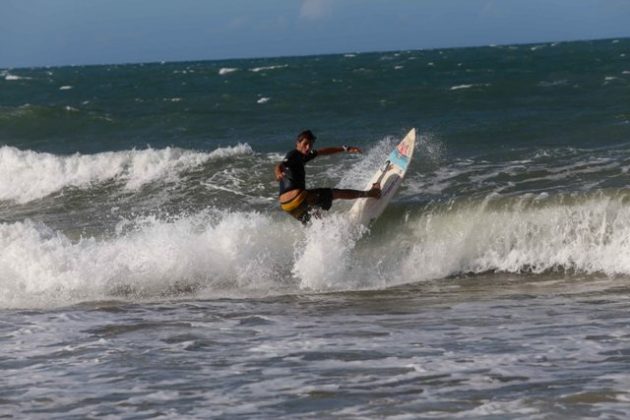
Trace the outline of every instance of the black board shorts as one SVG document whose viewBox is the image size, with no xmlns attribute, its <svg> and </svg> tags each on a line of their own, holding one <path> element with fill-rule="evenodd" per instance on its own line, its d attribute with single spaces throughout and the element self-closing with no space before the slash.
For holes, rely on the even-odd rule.
<svg viewBox="0 0 630 420">
<path fill-rule="evenodd" d="M 332 205 L 333 197 L 332 188 L 319 188 L 317 189 L 307 190 L 308 194 L 307 201 L 311 207 L 318 207 L 326 211 L 330 209 Z"/>
</svg>

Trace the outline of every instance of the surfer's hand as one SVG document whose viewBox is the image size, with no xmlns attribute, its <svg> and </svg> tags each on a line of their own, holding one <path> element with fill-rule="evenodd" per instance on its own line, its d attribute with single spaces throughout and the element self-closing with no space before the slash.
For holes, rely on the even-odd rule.
<svg viewBox="0 0 630 420">
<path fill-rule="evenodd" d="M 276 180 L 277 181 L 281 181 L 284 177 L 285 174 L 284 173 L 283 168 L 281 164 L 275 165 L 274 172 Z"/>
<path fill-rule="evenodd" d="M 362 153 L 361 149 L 357 147 L 353 146 L 343 146 L 344 150 L 348 153 Z"/>
</svg>

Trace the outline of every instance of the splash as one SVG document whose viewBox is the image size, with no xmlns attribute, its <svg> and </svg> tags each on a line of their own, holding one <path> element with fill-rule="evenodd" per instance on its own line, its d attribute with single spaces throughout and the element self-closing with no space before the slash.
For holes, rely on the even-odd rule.
<svg viewBox="0 0 630 420">
<path fill-rule="evenodd" d="M 114 236 L 102 238 L 90 237 L 73 240 L 61 232 L 31 221 L 0 225 L 0 306 L 5 307 L 29 307 L 65 305 L 83 301 L 110 299 L 134 300 L 193 293 L 212 296 L 267 293 L 270 289 L 286 287 L 290 263 L 282 265 L 282 261 L 291 261 L 292 245 L 280 239 L 292 236 L 268 217 L 257 213 L 232 213 L 215 210 L 211 210 L 190 216 L 182 216 L 172 220 L 159 220 L 153 217 L 121 222 Z"/>
<path fill-rule="evenodd" d="M 303 241 L 297 245 L 295 254 L 295 262 L 292 272 L 294 276 L 300 280 L 300 287 L 309 290 L 316 290 L 345 289 L 359 287 L 352 272 L 354 250 L 357 242 L 366 233 L 366 228 L 352 224 L 344 214 L 335 214 L 322 219 L 315 219 L 307 230 Z"/>
</svg>

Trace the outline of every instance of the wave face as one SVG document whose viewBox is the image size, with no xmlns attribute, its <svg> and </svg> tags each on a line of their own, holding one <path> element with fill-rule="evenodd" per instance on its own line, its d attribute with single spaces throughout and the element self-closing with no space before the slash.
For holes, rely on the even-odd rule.
<svg viewBox="0 0 630 420">
<path fill-rule="evenodd" d="M 630 182 L 630 115 L 625 107 L 630 89 L 629 69 L 624 59 L 630 40 L 601 41 L 501 47 L 206 62 L 0 70 L 0 307 L 44 307 L 107 299 L 138 300 L 180 297 L 259 296 L 327 291 L 376 289 L 483 273 L 558 273 L 569 278 L 586 275 L 629 276 L 628 186 Z M 363 154 L 321 156 L 307 165 L 309 187 L 362 188 L 392 147 L 413 126 L 420 134 L 413 163 L 397 196 L 380 219 L 367 230 L 350 225 L 344 215 L 350 203 L 337 201 L 328 215 L 305 229 L 278 209 L 273 167 L 293 146 L 295 133 L 310 127 L 318 136 L 316 147 L 347 144 L 362 147 Z"/>
</svg>

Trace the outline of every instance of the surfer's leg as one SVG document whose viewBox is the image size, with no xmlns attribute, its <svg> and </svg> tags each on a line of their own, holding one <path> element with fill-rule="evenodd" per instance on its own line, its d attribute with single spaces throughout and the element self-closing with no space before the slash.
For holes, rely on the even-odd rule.
<svg viewBox="0 0 630 420">
<path fill-rule="evenodd" d="M 375 183 L 370 190 L 366 191 L 355 190 L 347 189 L 332 189 L 332 193 L 333 199 L 345 199 L 370 198 L 380 198 L 381 193 L 381 189 L 378 183 Z"/>
<path fill-rule="evenodd" d="M 331 208 L 334 197 L 333 189 L 327 188 L 321 188 L 317 189 L 308 190 L 308 195 L 306 200 L 311 207 L 319 207 L 324 210 L 328 210 Z"/>
<path fill-rule="evenodd" d="M 380 186 L 378 184 L 374 184 L 372 189 L 365 191 L 346 189 L 339 189 L 323 188 L 307 190 L 308 194 L 306 201 L 310 207 L 318 207 L 324 210 L 329 210 L 332 205 L 332 201 L 338 199 L 349 199 L 347 200 L 362 198 L 380 198 L 381 192 Z"/>
</svg>

